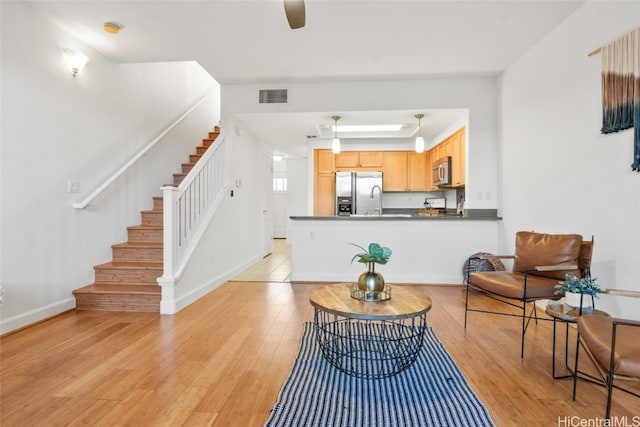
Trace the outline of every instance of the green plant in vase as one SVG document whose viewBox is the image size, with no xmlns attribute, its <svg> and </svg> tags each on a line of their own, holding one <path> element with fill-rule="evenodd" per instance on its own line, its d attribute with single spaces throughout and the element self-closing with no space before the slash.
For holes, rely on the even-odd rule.
<svg viewBox="0 0 640 427">
<path fill-rule="evenodd" d="M 375 263 L 383 265 L 388 262 L 392 252 L 388 247 L 383 247 L 376 243 L 370 243 L 367 250 L 359 245 L 351 243 L 352 245 L 360 248 L 363 252 L 354 255 L 351 261 L 352 262 L 357 259 L 358 262 L 366 264 L 368 269 L 359 276 L 358 281 L 358 288 L 365 293 L 380 292 L 384 289 L 385 284 L 384 279 L 379 273 L 375 271 Z"/>
<path fill-rule="evenodd" d="M 564 281 L 559 282 L 559 284 L 555 286 L 555 294 L 560 295 L 564 294 L 566 304 L 573 307 L 580 307 L 587 308 L 592 306 L 593 297 L 597 298 L 597 294 L 603 292 L 596 278 L 587 277 L 579 278 L 571 274 L 567 274 Z M 583 298 L 584 294 L 588 297 Z"/>
</svg>

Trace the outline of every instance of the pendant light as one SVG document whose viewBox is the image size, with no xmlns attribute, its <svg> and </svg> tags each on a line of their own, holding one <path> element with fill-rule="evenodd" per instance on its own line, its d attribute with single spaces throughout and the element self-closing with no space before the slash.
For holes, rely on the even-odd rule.
<svg viewBox="0 0 640 427">
<path fill-rule="evenodd" d="M 421 120 L 424 116 L 424 114 L 417 114 L 414 116 L 418 119 L 419 123 L 418 125 L 419 135 L 415 141 L 415 150 L 417 153 L 421 153 L 425 151 L 425 144 L 421 131 Z"/>
<path fill-rule="evenodd" d="M 337 134 L 337 122 L 342 117 L 338 116 L 331 116 L 334 121 L 334 137 L 332 141 L 332 149 L 333 153 L 337 154 L 340 153 L 341 149 L 340 145 L 340 141 Z"/>
</svg>

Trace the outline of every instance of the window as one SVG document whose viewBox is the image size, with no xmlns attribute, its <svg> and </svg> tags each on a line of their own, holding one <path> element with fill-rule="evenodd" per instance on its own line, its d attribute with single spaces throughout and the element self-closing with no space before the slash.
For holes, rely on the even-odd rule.
<svg viewBox="0 0 640 427">
<path fill-rule="evenodd" d="M 281 177 L 274 177 L 273 180 L 273 191 L 276 192 L 286 192 L 287 190 L 287 178 Z"/>
</svg>

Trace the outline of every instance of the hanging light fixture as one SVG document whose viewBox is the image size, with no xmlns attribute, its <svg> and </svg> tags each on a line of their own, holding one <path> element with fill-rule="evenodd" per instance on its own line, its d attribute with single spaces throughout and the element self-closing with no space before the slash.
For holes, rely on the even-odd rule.
<svg viewBox="0 0 640 427">
<path fill-rule="evenodd" d="M 421 131 L 421 120 L 424 116 L 424 114 L 416 114 L 415 116 L 418 120 L 419 122 L 418 127 L 419 135 L 420 136 L 416 137 L 415 144 L 415 150 L 417 153 L 421 153 L 425 151 L 425 144 Z"/>
<path fill-rule="evenodd" d="M 332 149 L 333 153 L 337 154 L 340 153 L 341 149 L 340 145 L 340 141 L 337 134 L 337 121 L 341 119 L 341 117 L 339 116 L 331 116 L 334 121 L 334 137 L 332 141 Z"/>
</svg>

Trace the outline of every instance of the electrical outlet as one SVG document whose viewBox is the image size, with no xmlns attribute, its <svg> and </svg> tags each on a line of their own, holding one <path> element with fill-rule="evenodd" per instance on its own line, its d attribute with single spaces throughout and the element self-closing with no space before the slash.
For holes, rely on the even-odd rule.
<svg viewBox="0 0 640 427">
<path fill-rule="evenodd" d="M 68 193 L 79 193 L 80 189 L 80 183 L 77 181 L 73 181 L 69 180 L 68 183 L 68 190 L 67 188 Z"/>
</svg>

